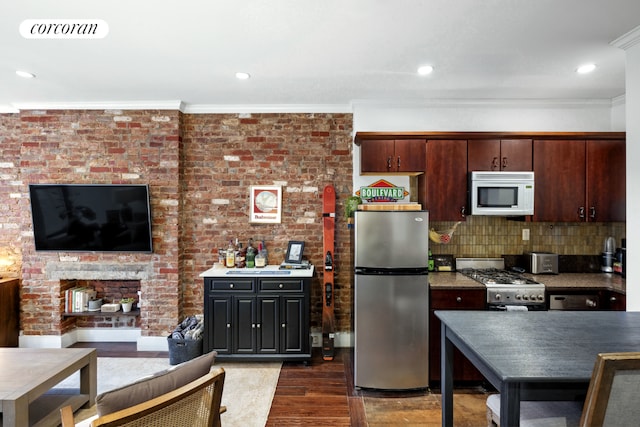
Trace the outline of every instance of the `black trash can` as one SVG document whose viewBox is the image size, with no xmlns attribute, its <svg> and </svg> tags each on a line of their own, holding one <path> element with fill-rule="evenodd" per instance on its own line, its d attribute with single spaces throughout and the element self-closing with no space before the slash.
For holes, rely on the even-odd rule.
<svg viewBox="0 0 640 427">
<path fill-rule="evenodd" d="M 169 359 L 170 365 L 176 365 L 190 360 L 202 355 L 203 353 L 203 342 L 202 338 L 198 339 L 177 339 L 168 337 Z"/>
</svg>

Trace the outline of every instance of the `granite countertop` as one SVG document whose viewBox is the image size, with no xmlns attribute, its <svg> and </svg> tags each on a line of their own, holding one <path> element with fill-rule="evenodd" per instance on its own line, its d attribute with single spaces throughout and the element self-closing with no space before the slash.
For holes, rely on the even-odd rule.
<svg viewBox="0 0 640 427">
<path fill-rule="evenodd" d="M 539 275 L 525 274 L 525 276 L 541 283 L 545 284 L 547 291 L 552 291 L 558 289 L 564 289 L 579 290 L 583 289 L 598 290 L 610 290 L 623 293 L 626 293 L 626 280 L 617 274 L 609 273 L 561 273 L 557 275 Z"/>
<path fill-rule="evenodd" d="M 437 289 L 445 289 L 449 288 L 462 289 L 485 289 L 484 285 L 462 274 L 455 272 L 429 272 L 429 282 L 430 288 Z"/>
<path fill-rule="evenodd" d="M 611 273 L 563 273 L 556 275 L 535 275 L 526 273 L 525 276 L 541 283 L 545 284 L 547 291 L 561 290 L 565 289 L 578 290 L 584 289 L 595 290 L 612 290 L 617 292 L 626 293 L 626 280 L 619 275 Z M 429 283 L 431 288 L 438 289 L 445 289 L 449 288 L 462 289 L 485 289 L 484 285 L 457 272 L 433 272 L 429 274 Z"/>
</svg>

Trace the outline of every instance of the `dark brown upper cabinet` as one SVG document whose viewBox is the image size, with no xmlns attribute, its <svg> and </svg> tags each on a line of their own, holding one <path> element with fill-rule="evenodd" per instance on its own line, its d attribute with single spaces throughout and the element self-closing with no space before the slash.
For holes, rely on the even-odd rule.
<svg viewBox="0 0 640 427">
<path fill-rule="evenodd" d="M 371 139 L 362 142 L 360 151 L 361 173 L 365 174 L 380 173 L 404 173 L 413 174 L 424 173 L 425 169 L 426 153 L 426 143 L 425 139 Z"/>
<path fill-rule="evenodd" d="M 425 176 L 418 177 L 425 181 L 424 185 L 426 188 L 424 209 L 429 210 L 429 221 L 455 221 L 464 220 L 467 211 L 467 173 L 466 169 L 467 159 L 467 140 L 427 140 L 427 166 Z"/>
<path fill-rule="evenodd" d="M 532 139 L 474 139 L 468 141 L 468 171 L 533 171 L 533 162 Z"/>
<path fill-rule="evenodd" d="M 535 205 L 534 221 L 577 222 L 622 222 L 626 220 L 626 189 L 625 140 L 554 139 L 554 140 L 534 140 Z"/>
</svg>

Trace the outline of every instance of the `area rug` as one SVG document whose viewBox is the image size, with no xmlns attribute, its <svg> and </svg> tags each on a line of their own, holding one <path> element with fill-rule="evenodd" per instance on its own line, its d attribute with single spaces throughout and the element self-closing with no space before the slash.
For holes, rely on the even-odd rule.
<svg viewBox="0 0 640 427">
<path fill-rule="evenodd" d="M 227 410 L 221 417 L 222 424 L 226 427 L 261 427 L 265 425 L 267 420 L 280 373 L 281 362 L 259 363 L 252 362 L 242 363 L 229 363 L 221 361 L 216 361 L 214 367 L 223 367 L 226 373 L 222 399 L 222 405 L 226 406 Z M 170 367 L 168 359 L 162 358 L 121 358 L 99 357 L 97 368 L 97 392 L 101 393 L 125 385 L 138 379 Z M 57 385 L 56 388 L 79 388 L 79 373 L 76 373 Z M 76 412 L 75 417 L 76 422 L 89 418 L 95 414 L 95 407 Z"/>
</svg>

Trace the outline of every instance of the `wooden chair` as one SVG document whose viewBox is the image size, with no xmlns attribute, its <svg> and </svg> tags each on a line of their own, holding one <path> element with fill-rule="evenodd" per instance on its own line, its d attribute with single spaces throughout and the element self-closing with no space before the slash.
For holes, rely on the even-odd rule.
<svg viewBox="0 0 640 427">
<path fill-rule="evenodd" d="M 220 427 L 220 415 L 224 410 L 221 403 L 225 374 L 224 368 L 220 368 L 182 387 L 158 397 L 139 404 L 110 414 L 104 415 L 92 421 L 91 426 L 96 427 L 100 426 L 107 427 L 117 426 L 140 427 L 154 426 L 193 427 Z M 62 427 L 74 427 L 72 407 L 68 406 L 61 409 Z"/>
<path fill-rule="evenodd" d="M 577 402 L 521 402 L 521 426 L 563 425 L 569 427 L 575 426 L 586 427 L 627 426 L 637 425 L 640 418 L 640 352 L 626 352 L 622 353 L 603 353 L 598 355 L 589 385 L 585 401 L 582 406 Z M 487 402 L 488 411 L 487 418 L 490 426 L 499 425 L 499 395 L 491 395 Z M 578 411 L 581 406 L 583 411 Z"/>
</svg>

